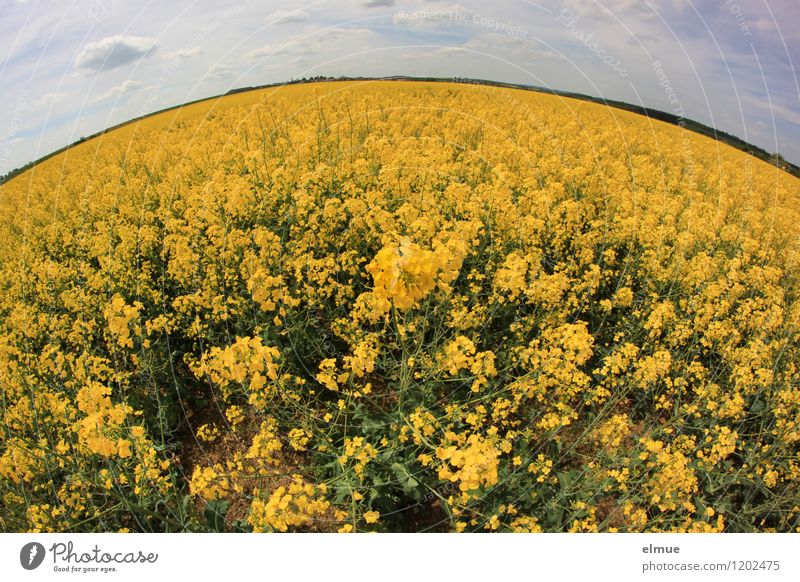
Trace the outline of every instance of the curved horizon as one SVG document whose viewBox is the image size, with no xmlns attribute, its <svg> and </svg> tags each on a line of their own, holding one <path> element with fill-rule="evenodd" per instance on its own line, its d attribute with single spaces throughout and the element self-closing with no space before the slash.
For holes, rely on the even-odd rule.
<svg viewBox="0 0 800 582">
<path fill-rule="evenodd" d="M 318 76 L 383 78 L 389 76 L 483 79 L 592 96 L 678 116 L 724 132 L 793 163 L 800 164 L 800 84 L 794 65 L 800 57 L 800 32 L 784 23 L 796 22 L 800 12 L 796 1 L 772 0 L 759 5 L 668 0 L 633 6 L 625 0 L 586 3 L 573 0 L 513 1 L 489 7 L 473 0 L 456 3 L 431 3 L 420 0 L 329 0 L 304 3 L 287 10 L 278 2 L 256 3 L 246 0 L 224 7 L 202 0 L 138 7 L 112 0 L 80 0 L 57 14 L 32 1 L 1 6 L 0 95 L 9 106 L 0 115 L 0 175 L 7 174 L 79 140 L 139 117 L 243 87 L 276 83 L 283 79 Z"/>
<path fill-rule="evenodd" d="M 381 77 L 338 77 L 320 75 L 310 78 L 293 79 L 261 85 L 236 87 L 222 93 L 176 104 L 132 118 L 102 129 L 90 135 L 82 136 L 78 139 L 8 172 L 0 177 L 0 186 L 32 169 L 37 165 L 73 147 L 141 120 L 187 106 L 240 93 L 305 83 L 396 80 L 414 82 L 435 82 L 459 84 L 475 84 L 549 93 L 568 99 L 586 100 L 609 107 L 633 112 L 657 121 L 680 125 L 686 129 L 724 143 L 774 165 L 796 177 L 800 177 L 800 167 L 784 159 L 782 164 L 775 164 L 773 157 L 780 153 L 770 153 L 736 135 L 732 135 L 716 128 L 707 126 L 689 118 L 677 116 L 661 110 L 639 106 L 629 103 L 610 100 L 595 96 L 564 91 L 555 88 L 509 83 L 487 79 L 461 78 L 432 78 L 397 75 Z M 726 137 L 734 137 L 733 144 Z"/>
</svg>

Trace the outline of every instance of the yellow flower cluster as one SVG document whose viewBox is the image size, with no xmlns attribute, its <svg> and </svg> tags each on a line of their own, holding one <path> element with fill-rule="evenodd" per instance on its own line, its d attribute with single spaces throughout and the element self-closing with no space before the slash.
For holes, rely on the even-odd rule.
<svg viewBox="0 0 800 582">
<path fill-rule="evenodd" d="M 206 423 L 197 428 L 197 438 L 201 441 L 208 443 L 212 443 L 216 441 L 220 436 L 220 430 L 215 425 Z"/>
<path fill-rule="evenodd" d="M 347 437 L 345 440 L 343 453 L 339 458 L 340 464 L 344 465 L 353 459 L 353 470 L 358 477 L 363 477 L 364 469 L 368 463 L 377 457 L 378 453 L 377 449 L 362 437 L 358 436 L 353 438 Z"/>
<path fill-rule="evenodd" d="M 232 385 L 244 386 L 248 389 L 251 405 L 261 402 L 270 395 L 270 383 L 278 379 L 278 363 L 280 359 L 280 353 L 276 348 L 263 345 L 261 338 L 241 337 L 225 348 L 215 347 L 203 355 L 202 361 L 194 368 L 195 375 L 199 378 L 207 375 L 213 383 L 219 386 L 226 400 L 234 392 Z"/>
<path fill-rule="evenodd" d="M 476 435 L 470 435 L 462 447 L 452 445 L 445 447 L 439 447 L 436 451 L 436 457 L 444 462 L 439 469 L 438 475 L 440 479 L 445 479 L 458 484 L 459 489 L 465 493 L 474 491 L 482 487 L 490 487 L 498 482 L 498 457 L 500 452 L 491 442 Z"/>
<path fill-rule="evenodd" d="M 414 82 L 332 82 L 241 93 L 150 116 L 71 148 L 0 187 L 0 531 L 410 531 L 795 531 L 800 517 L 800 335 L 800 181 L 712 140 L 631 113 L 545 94 L 496 87 Z"/>
<path fill-rule="evenodd" d="M 592 433 L 592 437 L 599 449 L 607 453 L 612 453 L 618 449 L 622 443 L 629 435 L 631 431 L 630 421 L 627 415 L 623 414 L 615 414 L 597 426 Z"/>
<path fill-rule="evenodd" d="M 391 304 L 400 309 L 408 309 L 414 306 L 438 285 L 444 290 L 449 290 L 449 284 L 457 277 L 463 258 L 463 250 L 453 245 L 440 245 L 434 250 L 425 250 L 408 237 L 402 237 L 398 244 L 388 245 L 380 250 L 366 269 L 372 275 L 374 284 L 373 294 L 377 301 L 376 305 L 383 311 L 387 311 Z"/>
<path fill-rule="evenodd" d="M 689 511 L 694 511 L 694 506 L 691 501 L 692 497 L 698 490 L 698 481 L 695 473 L 690 464 L 690 459 L 682 452 L 657 440 L 645 439 L 641 442 L 646 449 L 638 457 L 645 462 L 652 471 L 651 476 L 644 484 L 644 492 L 649 498 L 650 503 L 658 507 L 660 511 L 676 510 L 680 505 Z"/>
<path fill-rule="evenodd" d="M 218 464 L 211 467 L 204 467 L 196 466 L 189 484 L 190 494 L 197 495 L 209 501 L 223 499 L 228 496 L 230 489 L 230 483 L 225 468 Z"/>
<path fill-rule="evenodd" d="M 546 458 L 544 454 L 538 454 L 536 460 L 528 466 L 528 471 L 536 476 L 537 482 L 545 482 L 552 471 L 553 465 L 553 460 Z"/>
<path fill-rule="evenodd" d="M 274 418 L 261 423 L 260 430 L 253 438 L 251 446 L 247 454 L 247 458 L 252 459 L 256 459 L 262 463 L 276 465 L 278 461 L 275 456 L 283 447 L 277 432 L 277 427 Z"/>
<path fill-rule="evenodd" d="M 248 520 L 254 531 L 261 532 L 275 531 L 286 532 L 290 527 L 295 528 L 309 525 L 326 514 L 331 504 L 325 499 L 327 488 L 324 484 L 316 485 L 304 481 L 300 475 L 293 475 L 290 485 L 278 487 L 265 501 L 258 496 L 252 503 Z"/>
<path fill-rule="evenodd" d="M 319 363 L 319 371 L 315 377 L 318 382 L 333 392 L 339 391 L 339 386 L 345 383 L 350 376 L 348 372 L 337 373 L 337 363 L 335 358 L 326 358 Z"/>
<path fill-rule="evenodd" d="M 305 451 L 313 436 L 308 430 L 300 428 L 294 428 L 288 431 L 287 437 L 290 445 L 295 451 Z"/>
<path fill-rule="evenodd" d="M 493 351 L 485 351 L 476 353 L 476 347 L 470 339 L 464 336 L 457 336 L 444 347 L 444 351 L 440 358 L 442 368 L 451 376 L 455 376 L 463 369 L 468 369 L 475 378 L 471 386 L 472 392 L 477 392 L 488 383 L 487 377 L 496 376 L 495 357 Z"/>
<path fill-rule="evenodd" d="M 83 444 L 92 452 L 107 457 L 117 454 L 122 458 L 131 456 L 131 441 L 124 439 L 117 439 L 112 436 L 118 432 L 127 415 L 131 412 L 131 408 L 125 405 L 113 404 L 109 397 L 112 389 L 97 382 L 92 382 L 87 386 L 83 387 L 76 396 L 77 408 L 87 416 L 76 422 L 74 429 Z"/>
<path fill-rule="evenodd" d="M 136 302 L 132 305 L 127 305 L 121 295 L 117 293 L 112 298 L 105 311 L 105 316 L 108 322 L 108 329 L 121 347 L 132 348 L 133 344 L 131 338 L 129 325 L 131 321 L 138 317 L 139 313 L 142 308 L 142 303 Z"/>
</svg>

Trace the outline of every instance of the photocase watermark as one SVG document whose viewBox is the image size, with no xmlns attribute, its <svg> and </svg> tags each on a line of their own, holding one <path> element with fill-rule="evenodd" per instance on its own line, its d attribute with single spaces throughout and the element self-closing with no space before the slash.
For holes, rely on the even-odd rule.
<svg viewBox="0 0 800 582">
<path fill-rule="evenodd" d="M 670 104 L 673 106 L 673 113 L 680 118 L 679 123 L 682 127 L 685 125 L 684 118 L 685 111 L 681 102 L 671 84 L 669 79 L 664 71 L 662 64 L 660 60 L 653 61 L 653 67 L 659 81 L 659 85 L 664 89 Z"/>
<path fill-rule="evenodd" d="M 685 113 L 684 107 L 669 79 L 660 60 L 656 59 L 652 64 L 655 73 L 660 85 L 664 90 L 668 100 L 672 108 L 672 113 L 678 117 L 677 125 L 684 129 L 686 128 Z M 687 170 L 689 174 L 693 174 L 695 164 L 692 154 L 691 141 L 688 132 L 684 131 L 682 134 L 682 138 Z"/>
<path fill-rule="evenodd" d="M 120 3 L 120 0 L 95 0 L 88 6 L 88 15 L 96 21 L 99 22 L 102 16 L 108 12 Z"/>
<path fill-rule="evenodd" d="M 595 54 L 597 58 L 603 62 L 622 77 L 628 77 L 630 73 L 622 64 L 620 60 L 609 54 L 600 45 L 592 33 L 587 35 L 584 31 L 577 27 L 580 17 L 568 9 L 562 9 L 555 20 L 562 24 L 567 31 L 587 48 Z"/>
<path fill-rule="evenodd" d="M 487 17 L 482 16 L 478 14 L 473 14 L 472 22 L 492 31 L 495 32 L 504 34 L 512 38 L 526 40 L 529 33 L 528 31 L 517 25 Z"/>
<path fill-rule="evenodd" d="M 40 566 L 44 559 L 46 554 L 44 546 L 37 542 L 30 542 L 23 546 L 20 552 L 20 565 L 26 570 L 34 570 Z"/>
<path fill-rule="evenodd" d="M 515 39 L 526 40 L 530 32 L 518 25 L 509 22 L 468 11 L 452 8 L 453 9 L 406 11 L 402 11 L 395 14 L 393 20 L 395 24 L 418 22 L 440 22 L 444 21 L 468 23 L 475 24 L 493 32 L 503 34 Z"/>
<path fill-rule="evenodd" d="M 749 25 L 749 21 L 744 14 L 740 5 L 730 0 L 725 0 L 725 4 L 727 5 L 729 10 L 735 18 L 738 24 L 740 29 L 745 36 L 751 36 L 751 33 Z"/>
<path fill-rule="evenodd" d="M 139 550 L 129 551 L 106 551 L 96 544 L 88 550 L 77 550 L 72 541 L 53 543 L 48 550 L 39 542 L 30 542 L 21 547 L 20 554 L 20 565 L 26 570 L 33 570 L 41 566 L 49 554 L 52 560 L 52 568 L 54 572 L 89 573 L 109 573 L 118 571 L 118 566 L 138 564 L 143 565 L 156 563 L 159 557 L 158 553 Z"/>
<path fill-rule="evenodd" d="M 17 136 L 24 112 L 28 105 L 28 95 L 27 90 L 23 90 L 17 96 L 12 113 L 12 117 L 5 137 L 0 144 L 2 151 L 0 151 L 0 168 L 3 168 L 9 161 L 12 147 L 15 142 L 18 141 Z"/>
<path fill-rule="evenodd" d="M 206 39 L 211 36 L 228 20 L 240 14 L 252 0 L 245 0 L 227 8 L 220 16 L 213 19 L 200 29 L 194 37 L 171 57 L 163 69 L 156 83 L 146 89 L 148 95 L 139 108 L 139 115 L 144 115 L 150 112 L 152 107 L 164 89 L 178 71 L 184 59 L 178 54 L 191 54 L 195 51 L 201 50 Z"/>
<path fill-rule="evenodd" d="M 421 502 L 431 502 L 449 495 L 457 489 L 456 484 L 448 481 L 430 490 L 428 490 L 421 500 Z"/>
<path fill-rule="evenodd" d="M 480 80 L 463 77 L 453 76 L 452 83 L 481 85 L 482 83 Z"/>
</svg>

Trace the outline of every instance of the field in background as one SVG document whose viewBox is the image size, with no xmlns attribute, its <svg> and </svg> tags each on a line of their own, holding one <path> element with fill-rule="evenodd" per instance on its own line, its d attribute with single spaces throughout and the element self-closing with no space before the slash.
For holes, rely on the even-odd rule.
<svg viewBox="0 0 800 582">
<path fill-rule="evenodd" d="M 275 89 L 295 84 L 330 82 L 363 82 L 388 80 L 406 82 L 410 81 L 455 83 L 516 89 L 539 92 L 568 98 L 588 101 L 640 114 L 652 119 L 680 126 L 745 152 L 780 169 L 800 178 L 800 167 L 786 160 L 777 152 L 771 153 L 736 136 L 690 119 L 683 118 L 675 114 L 632 104 L 583 94 L 564 91 L 544 87 L 496 82 L 482 79 L 460 78 L 455 79 L 428 77 L 421 78 L 400 76 L 379 78 L 318 77 L 304 78 L 288 82 L 272 84 L 255 87 L 245 87 L 233 89 L 224 95 L 203 99 L 152 113 L 112 127 L 87 137 L 82 137 L 77 141 L 14 170 L 0 177 L 0 185 L 25 172 L 36 165 L 62 153 L 71 148 L 132 123 L 137 123 L 151 117 L 193 106 L 200 103 L 247 92 Z"/>
</svg>

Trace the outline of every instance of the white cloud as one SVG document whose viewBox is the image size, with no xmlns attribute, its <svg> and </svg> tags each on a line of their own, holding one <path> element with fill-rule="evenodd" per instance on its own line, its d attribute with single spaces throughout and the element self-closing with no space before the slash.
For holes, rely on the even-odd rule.
<svg viewBox="0 0 800 582">
<path fill-rule="evenodd" d="M 358 0 L 358 3 L 362 6 L 367 8 L 382 7 L 386 7 L 393 6 L 396 0 Z"/>
<path fill-rule="evenodd" d="M 215 64 L 210 67 L 205 75 L 205 79 L 211 80 L 218 79 L 229 79 L 238 76 L 238 73 L 230 66 L 222 64 Z"/>
<path fill-rule="evenodd" d="M 257 63 L 279 54 L 284 59 L 284 55 L 291 56 L 304 56 L 324 54 L 329 53 L 337 48 L 334 43 L 341 40 L 347 40 L 362 39 L 374 35 L 373 31 L 366 28 L 328 28 L 312 31 L 306 36 L 284 45 L 265 45 L 245 53 L 244 58 L 250 62 Z"/>
<path fill-rule="evenodd" d="M 691 4 L 691 0 L 672 0 L 672 4 L 675 10 L 680 13 L 684 12 Z"/>
<path fill-rule="evenodd" d="M 115 35 L 84 46 L 75 59 L 75 67 L 89 74 L 114 69 L 148 56 L 157 47 L 155 39 L 148 37 L 143 37 L 119 35 Z"/>
<path fill-rule="evenodd" d="M 755 96 L 749 96 L 742 98 L 742 101 L 749 105 L 778 118 L 798 126 L 800 126 L 800 112 L 784 105 L 757 95 Z"/>
<path fill-rule="evenodd" d="M 47 106 L 57 102 L 63 99 L 64 95 L 57 93 L 51 93 L 53 92 L 44 94 L 38 101 L 37 104 Z"/>
<path fill-rule="evenodd" d="M 142 87 L 142 83 L 131 80 L 125 80 L 122 84 L 111 88 L 111 89 L 97 99 L 97 101 L 102 101 L 111 98 L 116 98 L 122 95 L 136 90 Z"/>
<path fill-rule="evenodd" d="M 373 36 L 373 30 L 366 28 L 327 28 L 320 30 L 314 34 L 314 38 L 331 39 L 336 39 L 344 37 L 349 38 L 369 36 Z"/>
<path fill-rule="evenodd" d="M 535 58 L 540 58 L 558 60 L 565 59 L 562 55 L 550 50 L 542 50 L 540 51 L 534 51 L 531 56 Z"/>
<path fill-rule="evenodd" d="M 554 51 L 548 49 L 538 48 L 542 46 L 535 42 L 520 38 L 499 33 L 487 33 L 477 36 L 471 39 L 462 46 L 465 48 L 471 49 L 492 54 L 500 54 L 507 51 L 516 59 L 535 60 L 547 59 L 560 60 L 562 57 Z"/>
<path fill-rule="evenodd" d="M 270 45 L 266 45 L 250 51 L 244 55 L 245 59 L 251 62 L 256 62 L 260 61 L 265 58 L 269 57 L 278 52 L 280 52 L 281 48 Z"/>
<path fill-rule="evenodd" d="M 287 11 L 285 10 L 277 10 L 267 17 L 267 22 L 270 24 L 281 24 L 301 22 L 307 21 L 309 18 L 309 14 L 303 10 L 299 9 Z"/>
<path fill-rule="evenodd" d="M 618 19 L 624 22 L 629 21 L 631 17 L 637 17 L 642 20 L 651 20 L 656 17 L 655 6 L 651 7 L 649 3 L 638 0 L 601 0 L 597 2 L 589 0 L 564 0 L 562 3 L 566 11 L 578 16 L 609 21 L 614 21 Z"/>
<path fill-rule="evenodd" d="M 172 52 L 165 56 L 166 59 L 171 60 L 176 60 L 181 61 L 197 56 L 204 54 L 203 48 L 196 46 L 195 47 L 182 49 Z"/>
<path fill-rule="evenodd" d="M 443 47 L 437 50 L 437 54 L 444 55 L 464 55 L 468 53 L 467 49 L 463 47 L 447 46 L 449 47 Z"/>
<path fill-rule="evenodd" d="M 756 29 L 763 32 L 768 32 L 776 30 L 777 27 L 775 21 L 770 19 L 765 18 L 761 18 L 756 20 L 753 24 Z"/>
</svg>

